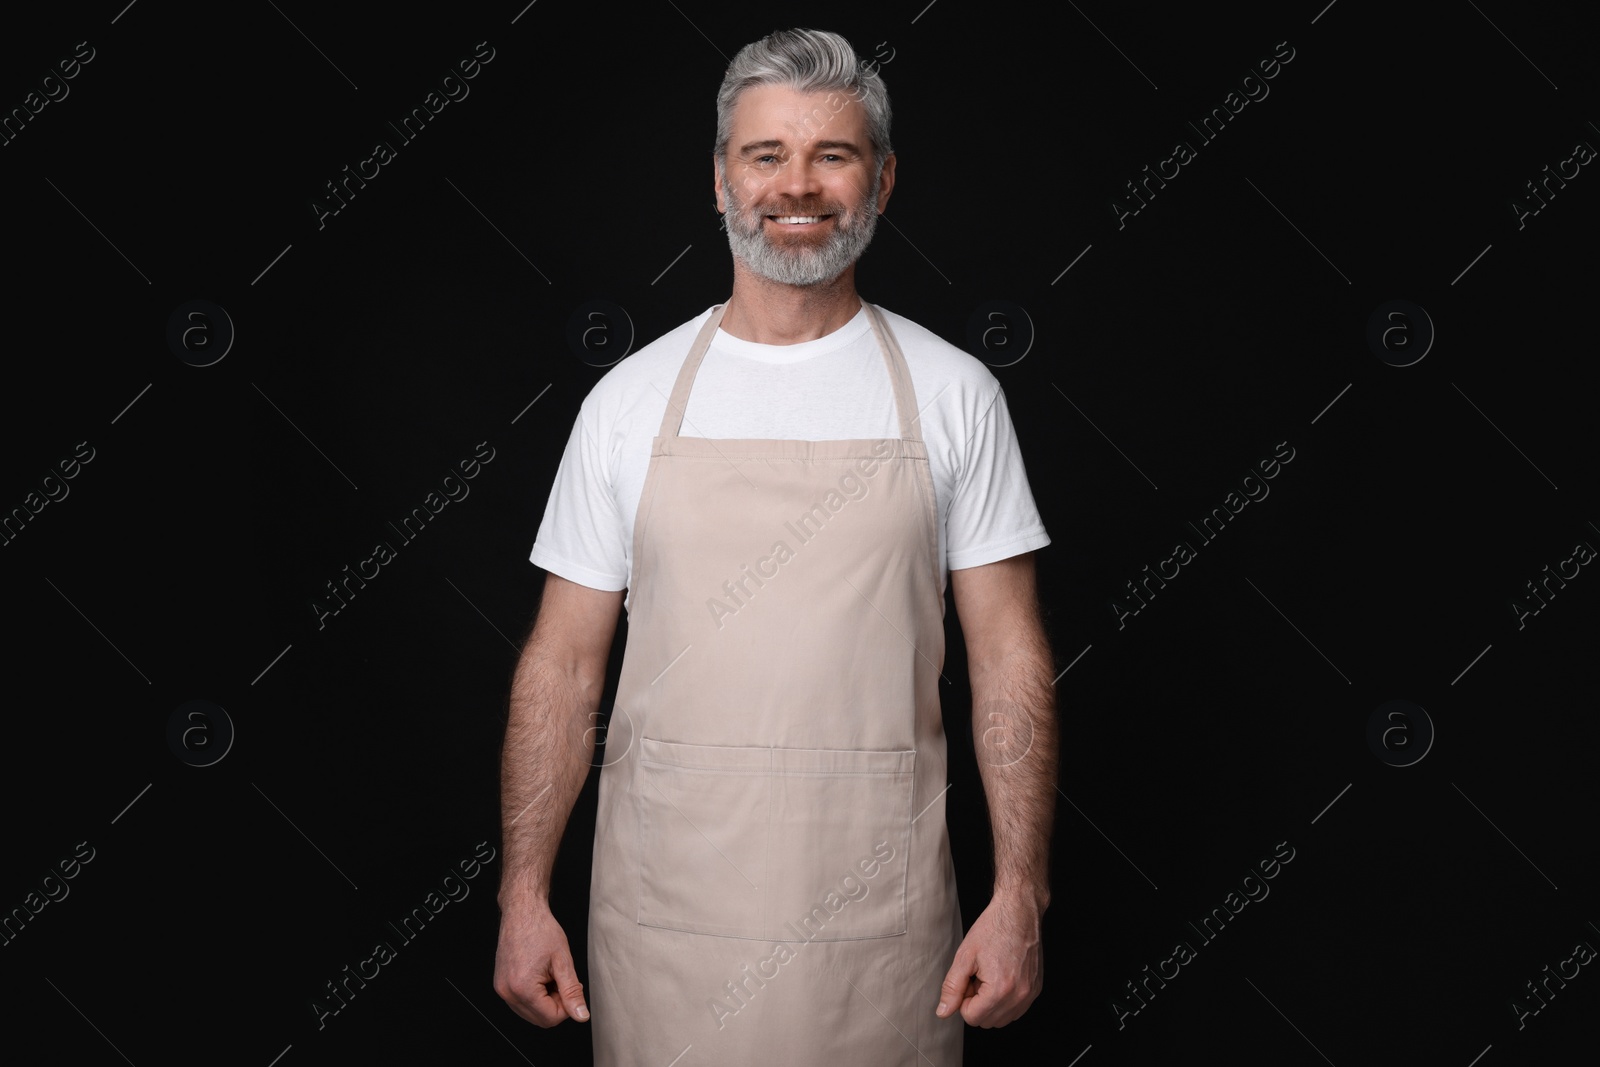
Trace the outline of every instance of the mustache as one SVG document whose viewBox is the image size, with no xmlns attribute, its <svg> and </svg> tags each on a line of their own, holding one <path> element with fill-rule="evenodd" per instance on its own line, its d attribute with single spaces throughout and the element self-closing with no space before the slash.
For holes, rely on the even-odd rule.
<svg viewBox="0 0 1600 1067">
<path fill-rule="evenodd" d="M 749 209 L 754 213 L 760 215 L 799 216 L 840 215 L 848 213 L 848 208 L 841 204 L 818 201 L 772 201 L 754 205 Z"/>
</svg>

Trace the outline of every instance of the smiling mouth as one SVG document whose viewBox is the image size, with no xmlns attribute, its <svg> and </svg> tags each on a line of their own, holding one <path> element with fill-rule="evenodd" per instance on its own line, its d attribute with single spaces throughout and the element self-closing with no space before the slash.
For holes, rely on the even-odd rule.
<svg viewBox="0 0 1600 1067">
<path fill-rule="evenodd" d="M 791 215 L 785 216 L 769 215 L 765 217 L 781 225 L 796 225 L 815 224 L 832 217 L 831 215 Z"/>
</svg>

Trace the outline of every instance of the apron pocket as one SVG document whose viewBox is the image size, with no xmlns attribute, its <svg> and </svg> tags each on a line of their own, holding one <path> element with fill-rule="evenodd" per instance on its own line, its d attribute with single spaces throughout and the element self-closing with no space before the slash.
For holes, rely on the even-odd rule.
<svg viewBox="0 0 1600 1067">
<path fill-rule="evenodd" d="M 906 932 L 905 899 L 915 752 L 687 745 L 640 738 L 638 800 L 640 820 L 639 924 L 686 932 L 772 941 L 831 941 L 892 936 Z"/>
</svg>

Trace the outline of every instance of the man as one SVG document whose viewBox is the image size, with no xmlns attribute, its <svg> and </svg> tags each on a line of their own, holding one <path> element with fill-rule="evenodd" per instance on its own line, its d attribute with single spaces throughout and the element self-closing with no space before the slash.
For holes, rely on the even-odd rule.
<svg viewBox="0 0 1600 1067">
<path fill-rule="evenodd" d="M 629 610 L 629 633 L 601 779 L 591 891 L 589 967 L 596 1062 L 604 1067 L 658 1064 L 960 1064 L 963 1025 L 1005 1026 L 1038 996 L 1056 755 L 1050 652 L 1039 621 L 1031 553 L 1046 543 L 998 384 L 982 364 L 909 321 L 861 301 L 853 270 L 896 183 L 886 89 L 841 36 L 786 30 L 740 50 L 720 91 L 713 181 L 735 259 L 732 297 L 615 366 L 583 402 L 531 558 L 550 573 L 513 684 L 503 766 L 505 858 L 495 989 L 519 1015 L 542 1026 L 591 1018 L 564 933 L 547 906 L 551 867 L 568 816 L 592 763 L 595 723 L 619 607 Z M 980 764 L 994 832 L 996 881 L 992 900 L 963 939 L 943 808 L 948 784 L 939 700 L 947 573 L 969 650 Z"/>
</svg>

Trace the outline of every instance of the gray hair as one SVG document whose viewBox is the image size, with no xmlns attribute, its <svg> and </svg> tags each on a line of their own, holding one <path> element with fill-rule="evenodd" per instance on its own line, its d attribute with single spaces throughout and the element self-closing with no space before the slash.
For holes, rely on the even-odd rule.
<svg viewBox="0 0 1600 1067">
<path fill-rule="evenodd" d="M 724 77 L 717 100 L 716 160 L 725 167 L 735 102 L 745 89 L 763 85 L 782 85 L 804 93 L 829 92 L 847 93 L 863 105 L 876 168 L 880 171 L 892 149 L 890 140 L 891 108 L 887 89 L 875 66 L 861 62 L 847 39 L 832 32 L 804 29 L 780 30 L 743 47 L 735 56 Z"/>
</svg>

